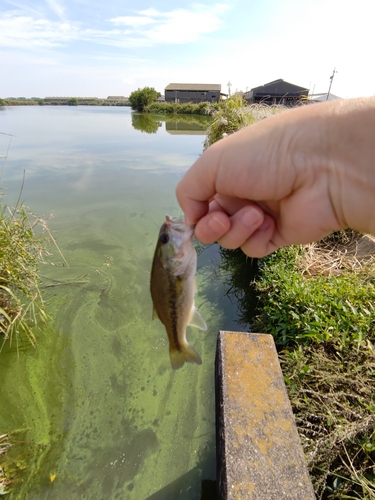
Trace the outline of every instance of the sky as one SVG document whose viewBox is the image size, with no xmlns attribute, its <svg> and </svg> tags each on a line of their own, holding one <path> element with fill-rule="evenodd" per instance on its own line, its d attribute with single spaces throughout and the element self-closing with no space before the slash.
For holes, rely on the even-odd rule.
<svg viewBox="0 0 375 500">
<path fill-rule="evenodd" d="M 136 89 L 150 86 L 162 93 L 169 83 L 213 83 L 222 85 L 222 92 L 228 93 L 228 81 L 232 92 L 239 90 L 245 91 L 279 78 L 307 88 L 314 94 L 327 92 L 335 68 L 331 92 L 342 98 L 375 95 L 375 86 L 373 0 L 343 1 L 339 0 L 244 0 L 201 2 L 155 0 L 151 1 L 105 0 L 0 0 L 0 97 L 92 96 L 102 98 L 111 95 L 127 96 Z"/>
</svg>

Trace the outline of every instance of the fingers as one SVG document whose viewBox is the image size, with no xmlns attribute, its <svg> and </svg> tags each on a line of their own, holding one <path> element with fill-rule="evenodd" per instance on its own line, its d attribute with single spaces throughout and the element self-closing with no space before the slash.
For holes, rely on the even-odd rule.
<svg viewBox="0 0 375 500">
<path fill-rule="evenodd" d="M 275 222 L 273 218 L 269 215 L 265 215 L 263 222 L 260 226 L 247 240 L 241 247 L 243 252 L 250 257 L 257 258 L 261 258 L 273 252 L 278 249 L 281 245 L 276 245 L 273 240 L 276 231 Z"/>
<path fill-rule="evenodd" d="M 254 206 L 250 205 L 242 209 L 230 218 L 231 224 L 230 230 L 220 238 L 218 240 L 219 244 L 224 247 L 230 249 L 235 249 L 243 246 L 245 243 L 263 223 L 264 215 L 262 211 Z"/>
<path fill-rule="evenodd" d="M 248 239 L 262 224 L 264 217 L 263 211 L 255 205 L 251 204 L 242 208 L 233 215 L 229 216 L 223 211 L 212 211 L 199 221 L 195 229 L 195 236 L 204 243 L 209 244 L 218 241 L 220 245 L 226 248 L 233 249 L 241 247 Z"/>
<path fill-rule="evenodd" d="M 255 258 L 261 258 L 277 250 L 281 245 L 275 243 L 276 225 L 274 219 L 269 215 L 264 213 L 260 208 L 255 205 L 251 205 L 243 208 L 231 216 L 222 211 L 212 211 L 200 220 L 197 224 L 195 231 L 195 235 L 202 243 L 207 244 L 217 242 L 224 248 L 232 249 L 241 248 L 246 255 Z"/>
<path fill-rule="evenodd" d="M 195 237 L 203 243 L 206 244 L 210 244 L 215 242 L 222 238 L 231 228 L 231 222 L 229 216 L 225 212 L 215 211 L 211 212 L 201 219 L 198 222 L 195 229 Z"/>
</svg>

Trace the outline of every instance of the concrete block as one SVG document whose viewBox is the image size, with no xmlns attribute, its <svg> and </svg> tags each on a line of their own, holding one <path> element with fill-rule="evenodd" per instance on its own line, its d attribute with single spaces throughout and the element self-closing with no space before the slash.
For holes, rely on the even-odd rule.
<svg viewBox="0 0 375 500">
<path fill-rule="evenodd" d="M 286 390 L 272 335 L 219 331 L 216 356 L 216 392 L 217 472 L 218 495 L 220 500 L 314 500 L 315 496 L 308 472 L 288 396 Z"/>
</svg>

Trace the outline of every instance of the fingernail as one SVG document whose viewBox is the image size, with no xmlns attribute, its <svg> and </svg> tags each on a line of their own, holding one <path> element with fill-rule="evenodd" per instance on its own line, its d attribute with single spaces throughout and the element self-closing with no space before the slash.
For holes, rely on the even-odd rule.
<svg viewBox="0 0 375 500">
<path fill-rule="evenodd" d="M 241 222 L 244 226 L 249 227 L 259 226 L 261 223 L 263 219 L 263 215 L 258 209 L 252 208 L 248 208 L 245 212 L 241 217 Z"/>
<path fill-rule="evenodd" d="M 222 231 L 227 231 L 227 225 L 218 217 L 214 215 L 208 220 L 207 224 L 208 228 L 215 234 L 221 234 L 224 232 Z"/>
</svg>

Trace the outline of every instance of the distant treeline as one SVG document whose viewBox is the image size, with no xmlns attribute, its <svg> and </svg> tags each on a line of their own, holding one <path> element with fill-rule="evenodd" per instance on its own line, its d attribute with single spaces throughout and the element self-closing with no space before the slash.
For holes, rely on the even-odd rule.
<svg viewBox="0 0 375 500">
<path fill-rule="evenodd" d="M 94 99 L 81 98 L 71 97 L 73 98 L 61 99 L 61 98 L 54 100 L 55 99 L 33 98 L 29 99 L 25 98 L 0 98 L 0 106 L 6 106 L 45 105 L 68 105 L 72 106 L 77 105 L 109 106 L 130 106 L 129 102 L 124 100 L 120 100 Z"/>
</svg>

